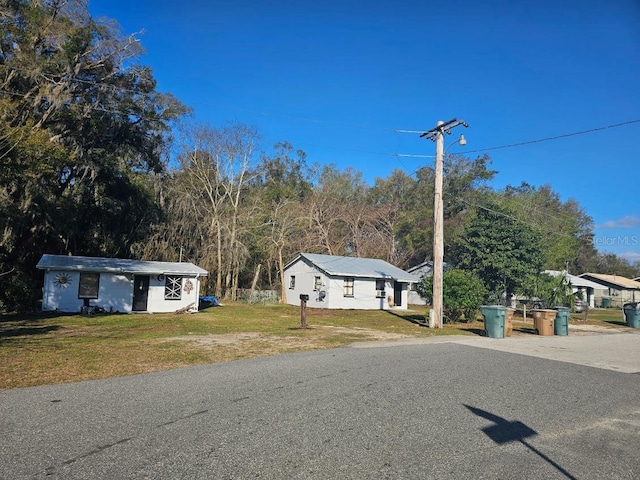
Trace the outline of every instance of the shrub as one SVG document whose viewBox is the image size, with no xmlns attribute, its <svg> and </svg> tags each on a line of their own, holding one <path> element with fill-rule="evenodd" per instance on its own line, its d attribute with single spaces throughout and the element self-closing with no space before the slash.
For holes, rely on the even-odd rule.
<svg viewBox="0 0 640 480">
<path fill-rule="evenodd" d="M 465 271 L 457 269 L 453 269 L 443 273 L 443 314 L 445 323 L 453 323 L 461 321 L 463 319 L 468 322 L 475 320 L 475 316 L 477 311 L 482 304 L 487 292 L 483 282 L 475 275 Z M 433 281 L 431 276 L 425 278 L 417 285 L 417 290 L 421 297 L 431 304 L 432 298 Z"/>
</svg>

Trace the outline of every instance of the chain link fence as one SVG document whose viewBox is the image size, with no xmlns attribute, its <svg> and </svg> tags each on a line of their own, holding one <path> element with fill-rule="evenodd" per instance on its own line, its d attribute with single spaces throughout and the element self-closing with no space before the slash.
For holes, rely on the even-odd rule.
<svg viewBox="0 0 640 480">
<path fill-rule="evenodd" d="M 277 290 L 254 290 L 253 292 L 249 289 L 238 289 L 238 301 L 245 302 L 250 304 L 273 305 L 279 303 L 279 298 Z"/>
</svg>

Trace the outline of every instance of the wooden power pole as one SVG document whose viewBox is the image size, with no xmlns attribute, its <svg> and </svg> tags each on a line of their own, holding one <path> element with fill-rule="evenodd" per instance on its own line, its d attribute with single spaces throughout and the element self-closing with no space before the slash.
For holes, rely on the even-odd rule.
<svg viewBox="0 0 640 480">
<path fill-rule="evenodd" d="M 444 164 L 444 134 L 450 134 L 454 127 L 461 125 L 468 127 L 468 123 L 454 119 L 445 122 L 438 121 L 437 126 L 430 130 L 421 134 L 420 137 L 425 137 L 436 142 L 436 156 L 434 202 L 433 262 L 433 287 L 432 304 L 433 316 L 436 328 L 443 328 L 443 277 L 444 255 L 443 202 L 443 174 Z M 454 143 L 463 143 L 464 137 L 462 135 L 460 139 Z"/>
</svg>

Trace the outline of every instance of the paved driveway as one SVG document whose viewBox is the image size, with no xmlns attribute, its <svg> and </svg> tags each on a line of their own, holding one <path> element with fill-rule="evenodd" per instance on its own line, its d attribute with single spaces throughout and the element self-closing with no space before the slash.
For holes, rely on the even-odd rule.
<svg viewBox="0 0 640 480">
<path fill-rule="evenodd" d="M 354 346 L 361 348 L 371 348 L 404 344 L 452 343 L 553 360 L 628 373 L 640 373 L 640 330 L 623 327 L 613 328 L 572 325 L 569 336 L 552 336 L 522 335 L 500 339 L 481 337 L 459 337 L 451 336 L 422 339 L 409 339 L 398 342 L 380 342 L 360 343 Z"/>
</svg>

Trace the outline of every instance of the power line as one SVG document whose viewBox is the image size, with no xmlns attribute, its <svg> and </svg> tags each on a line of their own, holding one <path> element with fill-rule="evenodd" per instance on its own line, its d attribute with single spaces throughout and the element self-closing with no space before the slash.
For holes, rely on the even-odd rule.
<svg viewBox="0 0 640 480">
<path fill-rule="evenodd" d="M 521 146 L 555 140 L 574 136 L 581 135 L 618 127 L 629 125 L 629 124 L 640 123 L 640 119 L 628 121 L 590 129 L 581 131 L 573 132 L 565 134 L 533 140 L 504 145 L 474 150 L 464 152 L 466 153 L 471 153 L 484 152 L 488 151 Z"/>
<path fill-rule="evenodd" d="M 536 214 L 539 212 L 549 218 L 562 221 L 563 220 L 569 220 L 575 218 L 577 214 L 554 211 L 549 207 L 538 205 L 529 201 L 525 198 L 511 196 L 509 197 L 501 197 L 501 205 L 504 206 L 511 202 L 517 204 L 522 210 L 531 214 Z"/>
<path fill-rule="evenodd" d="M 528 222 L 519 218 L 515 216 L 511 215 L 492 209 L 488 207 L 470 202 L 462 198 L 445 192 L 446 195 L 456 199 L 470 206 L 477 208 L 482 209 L 497 215 L 502 216 L 526 225 L 537 230 L 551 234 L 565 237 L 573 239 L 576 239 L 576 236 L 562 232 L 550 230 L 542 227 L 541 225 Z"/>
</svg>

